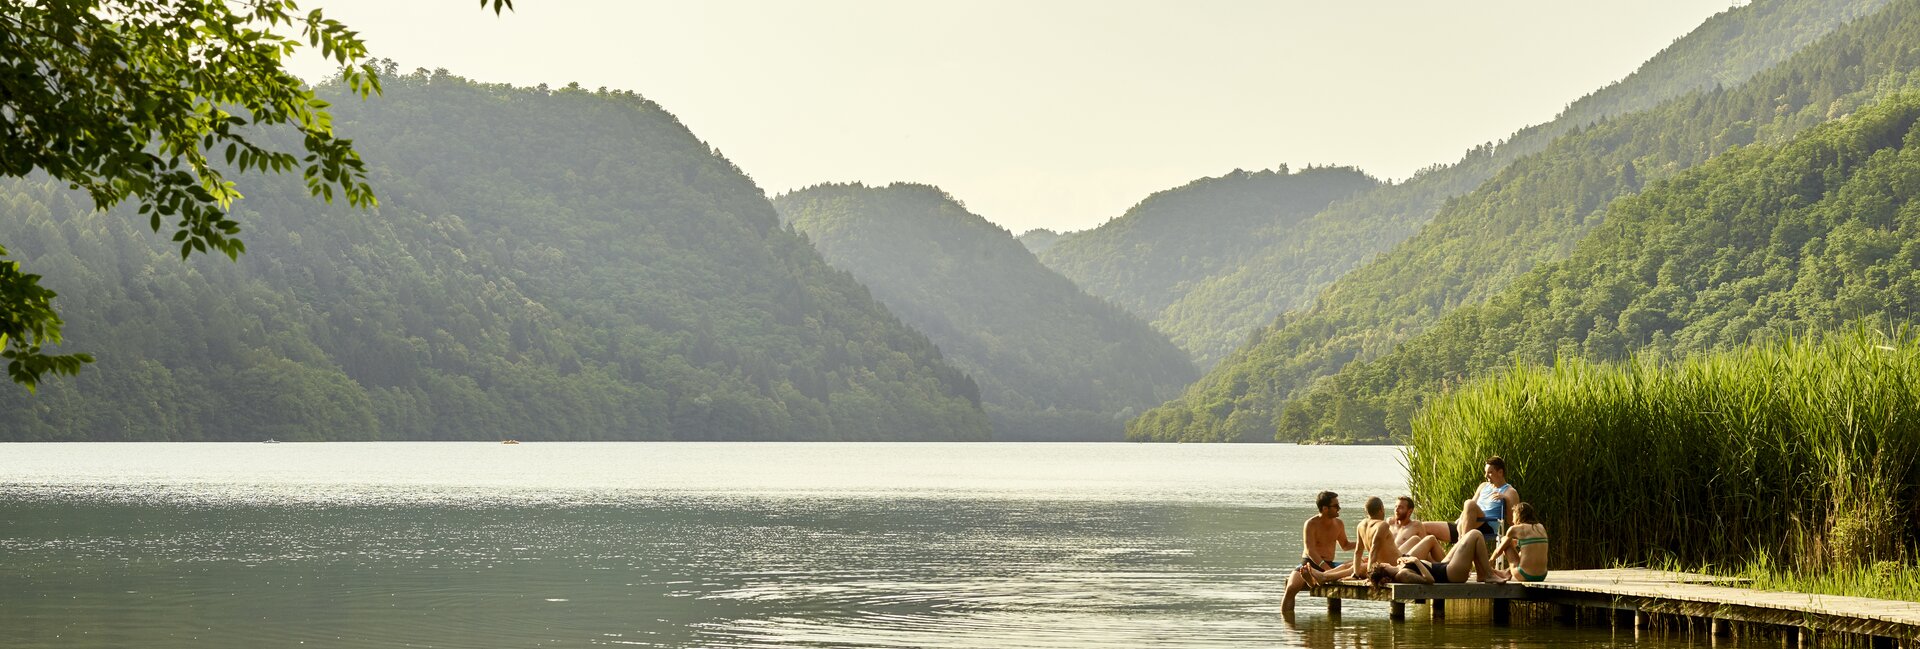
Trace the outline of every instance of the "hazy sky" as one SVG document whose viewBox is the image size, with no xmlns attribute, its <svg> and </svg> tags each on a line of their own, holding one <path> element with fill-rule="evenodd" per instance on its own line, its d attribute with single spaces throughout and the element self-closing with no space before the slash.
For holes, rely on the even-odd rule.
<svg viewBox="0 0 1920 649">
<path fill-rule="evenodd" d="M 441 68 L 481 81 L 630 89 L 660 103 L 774 194 L 824 181 L 921 182 L 942 186 L 978 213 L 1016 232 L 1035 227 L 1082 230 L 1114 217 L 1152 192 L 1237 169 L 1346 163 L 1395 180 L 1555 115 L 1569 102 L 1619 78 L 1712 14 L 1729 8 L 1730 0 L 1274 0 L 1263 2 L 1145 2 L 1030 0 L 1013 2 L 516 0 L 517 10 L 498 17 L 469 0 L 326 0 L 306 3 L 359 30 L 377 56 L 395 59 L 404 70 Z M 304 61 L 296 69 L 311 79 L 330 70 Z"/>
</svg>

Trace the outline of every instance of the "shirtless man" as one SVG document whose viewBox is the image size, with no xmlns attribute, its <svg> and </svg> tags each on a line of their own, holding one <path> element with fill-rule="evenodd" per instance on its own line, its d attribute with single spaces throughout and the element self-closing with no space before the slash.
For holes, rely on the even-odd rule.
<svg viewBox="0 0 1920 649">
<path fill-rule="evenodd" d="M 1334 560 L 1337 545 L 1339 550 L 1354 550 L 1358 545 L 1347 538 L 1346 529 L 1339 517 L 1340 507 L 1337 494 L 1330 491 L 1322 491 L 1316 498 L 1317 514 L 1306 521 L 1303 527 L 1304 546 L 1302 567 L 1313 566 L 1333 580 L 1353 575 L 1353 564 L 1342 565 Z M 1289 578 L 1282 604 L 1282 613 L 1291 614 L 1297 594 L 1308 587 L 1306 575 L 1296 568 Z"/>
<path fill-rule="evenodd" d="M 1443 544 L 1456 540 L 1458 536 L 1456 526 L 1448 523 L 1423 521 L 1413 518 L 1416 502 L 1409 496 L 1400 496 L 1396 505 L 1394 518 L 1388 520 L 1388 527 L 1393 531 L 1395 544 L 1399 554 L 1416 557 L 1428 561 L 1441 561 L 1445 555 Z"/>
<path fill-rule="evenodd" d="M 1401 554 L 1386 520 L 1383 500 L 1377 497 L 1371 497 L 1366 501 L 1365 510 L 1368 516 L 1356 526 L 1356 543 L 1352 560 L 1343 566 L 1332 570 L 1320 570 L 1310 565 L 1299 568 L 1297 572 L 1304 576 L 1309 586 L 1319 584 L 1329 580 L 1365 575 L 1373 565 L 1397 565 Z"/>
<path fill-rule="evenodd" d="M 1487 543 L 1478 529 L 1466 531 L 1442 561 L 1430 562 L 1411 557 L 1403 557 L 1398 566 L 1375 565 L 1367 578 L 1377 586 L 1392 583 L 1436 584 L 1441 583 L 1467 583 L 1469 578 L 1477 575 L 1479 581 L 1486 583 L 1504 583 L 1508 579 L 1506 574 L 1493 567 Z"/>
</svg>

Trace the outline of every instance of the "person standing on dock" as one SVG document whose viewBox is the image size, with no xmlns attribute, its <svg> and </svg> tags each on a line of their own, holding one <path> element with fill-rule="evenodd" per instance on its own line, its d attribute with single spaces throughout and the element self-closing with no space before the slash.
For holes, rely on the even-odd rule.
<svg viewBox="0 0 1920 649">
<path fill-rule="evenodd" d="M 1322 572 L 1334 580 L 1353 575 L 1354 565 L 1341 565 L 1335 560 L 1336 547 L 1340 550 L 1354 550 L 1357 543 L 1348 539 L 1344 522 L 1339 519 L 1340 506 L 1337 494 L 1331 491 L 1321 491 L 1316 498 L 1317 514 L 1306 521 L 1303 527 L 1304 547 L 1301 568 L 1310 568 Z M 1292 613 L 1297 593 L 1309 587 L 1306 575 L 1299 568 L 1291 573 L 1283 599 L 1282 613 Z"/>
</svg>

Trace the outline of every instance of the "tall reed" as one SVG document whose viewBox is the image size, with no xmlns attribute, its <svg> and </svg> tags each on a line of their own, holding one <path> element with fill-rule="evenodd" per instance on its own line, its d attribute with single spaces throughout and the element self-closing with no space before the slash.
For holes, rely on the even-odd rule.
<svg viewBox="0 0 1920 649">
<path fill-rule="evenodd" d="M 1552 367 L 1522 366 L 1439 397 L 1415 420 L 1406 456 L 1413 493 L 1424 502 L 1457 507 L 1479 481 L 1484 459 L 1496 454 L 1506 457 L 1510 479 L 1551 530 L 1554 567 L 1601 567 L 1625 561 L 1728 566 L 1771 565 L 1806 574 L 1863 569 L 1908 559 L 1920 538 L 1920 341 L 1908 330 L 1886 335 L 1862 329 L 1847 333 L 1782 339 L 1666 365 L 1643 360 L 1617 364 L 1564 361 Z"/>
</svg>

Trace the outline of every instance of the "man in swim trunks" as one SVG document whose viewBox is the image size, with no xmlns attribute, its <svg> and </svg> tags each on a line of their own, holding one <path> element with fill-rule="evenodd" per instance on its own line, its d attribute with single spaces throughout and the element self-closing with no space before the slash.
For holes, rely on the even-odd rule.
<svg viewBox="0 0 1920 649">
<path fill-rule="evenodd" d="M 1303 565 L 1296 570 L 1305 577 L 1308 585 L 1316 585 L 1331 580 L 1365 574 L 1371 565 L 1396 565 L 1401 555 L 1395 543 L 1385 515 L 1384 503 L 1379 497 L 1371 497 L 1366 501 L 1365 510 L 1368 516 L 1356 526 L 1356 543 L 1352 560 L 1332 570 L 1321 570 L 1312 565 Z"/>
<path fill-rule="evenodd" d="M 1356 543 L 1348 539 L 1344 522 L 1339 519 L 1340 507 L 1337 494 L 1330 491 L 1322 491 L 1316 498 L 1317 514 L 1306 521 L 1303 527 L 1304 545 L 1302 567 L 1310 566 L 1333 579 L 1343 578 L 1352 575 L 1354 568 L 1350 565 L 1342 565 L 1334 560 L 1337 545 L 1339 550 L 1352 550 L 1357 547 Z M 1289 578 L 1282 604 L 1282 613 L 1292 613 L 1297 593 L 1309 587 L 1306 576 L 1297 568 Z"/>
<path fill-rule="evenodd" d="M 1454 523 L 1422 521 L 1413 517 L 1416 502 L 1409 496 L 1400 496 L 1397 502 L 1393 518 L 1388 521 L 1388 527 L 1392 530 L 1398 554 L 1413 556 L 1430 561 L 1440 561 L 1446 554 L 1441 544 L 1456 541 L 1459 533 Z"/>
</svg>

